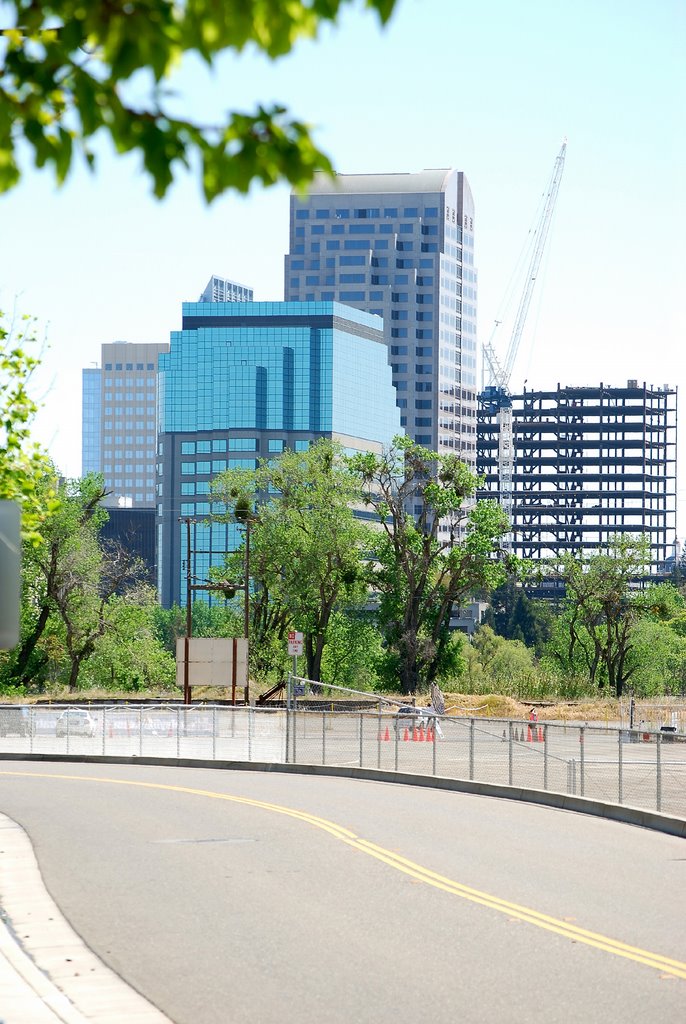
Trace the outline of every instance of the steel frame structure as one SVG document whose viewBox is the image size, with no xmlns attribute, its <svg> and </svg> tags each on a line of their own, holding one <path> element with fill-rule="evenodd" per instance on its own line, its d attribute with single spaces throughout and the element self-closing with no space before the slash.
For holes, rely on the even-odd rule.
<svg viewBox="0 0 686 1024">
<path fill-rule="evenodd" d="M 647 386 L 631 379 L 625 387 L 563 387 L 542 391 L 531 390 L 512 396 L 512 440 L 515 453 L 512 484 L 512 551 L 523 558 L 557 558 L 564 553 L 596 550 L 617 534 L 647 535 L 651 548 L 651 575 L 663 574 L 666 560 L 674 553 L 676 538 L 676 459 L 677 389 Z M 477 420 L 477 472 L 485 478 L 478 498 L 502 500 L 498 470 L 499 452 L 501 448 L 499 408 L 484 394 L 480 398 Z"/>
</svg>

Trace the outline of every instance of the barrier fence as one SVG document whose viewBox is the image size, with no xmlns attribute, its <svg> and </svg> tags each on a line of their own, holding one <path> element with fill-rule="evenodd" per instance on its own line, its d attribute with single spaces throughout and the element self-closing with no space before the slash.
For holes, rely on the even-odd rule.
<svg viewBox="0 0 686 1024">
<path fill-rule="evenodd" d="M 126 706 L 86 708 L 0 706 L 0 752 L 167 757 L 352 766 L 448 777 L 577 795 L 686 818 L 686 733 L 664 729 L 635 729 L 512 720 L 361 711 L 343 711 L 213 706 Z"/>
</svg>

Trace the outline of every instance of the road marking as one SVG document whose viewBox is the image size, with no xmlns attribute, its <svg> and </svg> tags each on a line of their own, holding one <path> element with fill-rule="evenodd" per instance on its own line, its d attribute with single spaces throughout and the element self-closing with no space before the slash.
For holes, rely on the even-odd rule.
<svg viewBox="0 0 686 1024">
<path fill-rule="evenodd" d="M 148 782 L 100 777 L 46 773 L 6 771 L 2 770 L 0 775 L 112 784 L 181 793 L 240 804 L 266 810 L 296 819 L 319 829 L 359 851 L 409 876 L 419 882 L 506 915 L 511 919 L 520 920 L 578 943 L 582 943 L 605 952 L 628 959 L 677 978 L 686 979 L 686 963 L 657 954 L 582 928 L 566 921 L 470 887 L 441 875 L 394 852 L 362 838 L 352 831 L 334 822 L 307 812 L 264 801 L 195 788 Z"/>
</svg>

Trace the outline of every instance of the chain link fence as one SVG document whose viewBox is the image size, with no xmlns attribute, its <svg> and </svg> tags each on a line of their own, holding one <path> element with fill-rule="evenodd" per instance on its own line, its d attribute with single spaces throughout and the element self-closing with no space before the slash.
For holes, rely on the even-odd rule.
<svg viewBox="0 0 686 1024">
<path fill-rule="evenodd" d="M 507 719 L 459 718 L 418 712 L 304 710 L 300 709 L 211 706 L 126 706 L 87 708 L 74 707 L 0 706 L 0 752 L 178 758 L 353 766 L 452 778 L 571 794 L 686 818 L 686 734 L 669 726 L 658 729 L 533 722 Z"/>
</svg>

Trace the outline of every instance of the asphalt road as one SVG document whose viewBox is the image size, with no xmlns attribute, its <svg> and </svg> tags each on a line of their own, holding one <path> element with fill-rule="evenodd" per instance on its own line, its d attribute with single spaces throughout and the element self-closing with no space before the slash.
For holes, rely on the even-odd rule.
<svg viewBox="0 0 686 1024">
<path fill-rule="evenodd" d="M 194 769 L 4 762 L 0 770 L 0 808 L 30 834 L 47 887 L 73 926 L 100 957 L 179 1024 L 274 1024 L 431 1021 L 436 1022 L 682 1022 L 686 1001 L 686 845 L 683 840 L 621 824 L 517 802 L 353 780 Z"/>
</svg>

